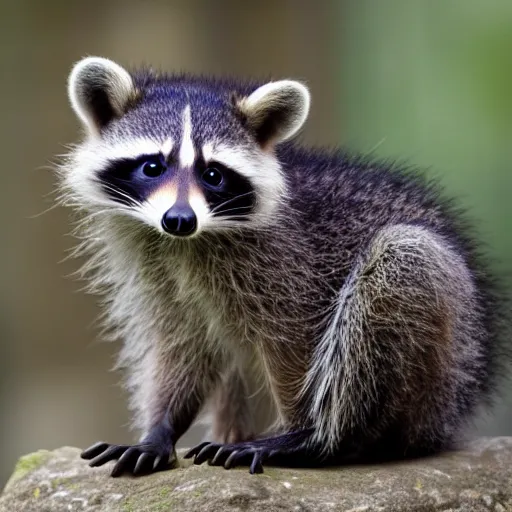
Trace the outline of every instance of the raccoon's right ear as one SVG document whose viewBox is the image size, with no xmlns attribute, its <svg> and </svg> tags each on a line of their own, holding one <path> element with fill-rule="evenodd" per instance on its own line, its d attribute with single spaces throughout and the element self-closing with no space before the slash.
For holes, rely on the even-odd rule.
<svg viewBox="0 0 512 512">
<path fill-rule="evenodd" d="M 99 57 L 87 57 L 77 63 L 71 71 L 68 81 L 68 94 L 73 110 L 91 134 L 97 134 L 112 120 L 123 115 L 129 105 L 136 97 L 136 89 L 131 76 L 125 69 L 111 60 Z"/>
<path fill-rule="evenodd" d="M 258 88 L 248 96 L 239 100 L 238 105 L 250 129 L 255 135 L 258 142 L 263 146 L 276 144 L 292 137 L 302 126 L 308 116 L 310 103 L 310 94 L 306 86 L 299 82 L 291 80 L 282 80 L 280 81 L 270 82 Z"/>
</svg>

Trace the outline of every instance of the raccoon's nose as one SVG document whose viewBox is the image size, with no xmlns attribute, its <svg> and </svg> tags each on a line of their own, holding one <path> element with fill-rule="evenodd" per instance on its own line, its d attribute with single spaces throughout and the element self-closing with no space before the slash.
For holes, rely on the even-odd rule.
<svg viewBox="0 0 512 512">
<path fill-rule="evenodd" d="M 173 205 L 164 215 L 162 219 L 162 226 L 165 231 L 176 236 L 187 236 L 192 234 L 196 230 L 197 224 L 197 220 L 194 212 L 190 206 L 186 205 Z"/>
</svg>

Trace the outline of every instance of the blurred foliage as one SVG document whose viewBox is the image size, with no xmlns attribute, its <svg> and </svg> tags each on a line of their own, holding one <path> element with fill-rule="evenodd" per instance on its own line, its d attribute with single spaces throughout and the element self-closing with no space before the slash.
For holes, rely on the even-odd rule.
<svg viewBox="0 0 512 512">
<path fill-rule="evenodd" d="M 512 188 L 512 64 L 512 2 L 505 0 L 483 2 L 479 0 L 387 1 L 360 0 L 340 3 L 339 17 L 343 22 L 341 33 L 341 91 L 340 114 L 344 124 L 344 138 L 348 145 L 380 156 L 405 158 L 410 163 L 429 166 L 431 174 L 438 176 L 452 193 L 460 197 L 475 219 L 482 237 L 489 245 L 491 254 L 500 260 L 497 264 L 504 276 L 510 281 L 512 261 L 512 202 L 509 198 Z"/>
</svg>

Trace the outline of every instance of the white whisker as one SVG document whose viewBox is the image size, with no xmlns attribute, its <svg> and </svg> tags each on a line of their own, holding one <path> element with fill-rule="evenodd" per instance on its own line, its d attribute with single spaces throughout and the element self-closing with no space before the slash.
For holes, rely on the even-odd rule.
<svg viewBox="0 0 512 512">
<path fill-rule="evenodd" d="M 213 217 L 218 217 L 223 215 L 229 213 L 240 210 L 249 210 L 253 207 L 249 206 L 241 206 L 243 207 L 238 207 L 220 211 L 219 213 L 219 211 L 214 214 Z M 248 213 L 242 216 L 249 217 Z"/>
<path fill-rule="evenodd" d="M 246 193 L 238 195 L 218 205 L 212 209 L 210 213 L 212 214 L 216 212 L 219 208 L 221 208 L 229 203 L 249 195 L 254 194 L 254 190 Z"/>
</svg>

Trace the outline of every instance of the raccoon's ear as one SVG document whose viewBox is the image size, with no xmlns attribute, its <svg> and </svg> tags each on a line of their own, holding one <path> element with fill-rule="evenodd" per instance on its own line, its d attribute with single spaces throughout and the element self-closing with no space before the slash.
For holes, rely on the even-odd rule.
<svg viewBox="0 0 512 512">
<path fill-rule="evenodd" d="M 91 133 L 96 134 L 112 120 L 124 114 L 127 107 L 136 97 L 136 89 L 131 76 L 123 67 L 108 59 L 97 57 L 87 57 L 80 61 L 73 67 L 68 80 L 68 94 L 72 107 L 76 114 L 89 131 Z"/>
<path fill-rule="evenodd" d="M 310 94 L 306 86 L 298 82 L 290 80 L 283 80 L 265 84 L 257 89 L 247 97 L 241 99 L 238 104 L 247 121 L 250 128 L 255 134 L 258 141 L 261 145 L 275 144 L 283 141 L 293 136 L 302 126 L 308 116 L 310 101 Z"/>
</svg>

